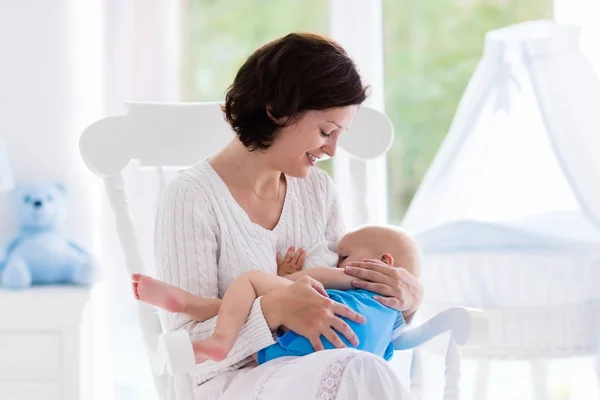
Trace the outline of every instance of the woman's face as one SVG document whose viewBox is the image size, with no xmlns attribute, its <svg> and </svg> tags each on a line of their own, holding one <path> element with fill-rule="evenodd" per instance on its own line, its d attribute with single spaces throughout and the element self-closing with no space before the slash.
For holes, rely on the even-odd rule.
<svg viewBox="0 0 600 400">
<path fill-rule="evenodd" d="M 268 151 L 272 154 L 276 168 L 288 175 L 301 178 L 308 176 L 311 170 L 320 159 L 335 156 L 340 135 L 349 128 L 358 110 L 357 105 L 318 111 L 305 111 L 292 125 L 281 128 L 276 139 Z"/>
</svg>

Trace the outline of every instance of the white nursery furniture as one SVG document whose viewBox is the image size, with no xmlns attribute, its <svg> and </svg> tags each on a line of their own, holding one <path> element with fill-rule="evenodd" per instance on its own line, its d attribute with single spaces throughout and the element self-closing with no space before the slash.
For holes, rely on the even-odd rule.
<svg viewBox="0 0 600 400">
<path fill-rule="evenodd" d="M 461 101 L 450 130 L 429 169 L 401 225 L 415 234 L 424 252 L 423 282 L 427 294 L 422 315 L 433 315 L 447 307 L 464 306 L 484 309 L 490 321 L 490 338 L 485 346 L 471 348 L 465 354 L 480 359 L 475 400 L 484 400 L 490 364 L 493 360 L 515 359 L 530 362 L 535 400 L 547 400 L 546 381 L 547 359 L 597 355 L 600 342 L 600 124 L 600 80 L 579 47 L 579 28 L 550 21 L 532 21 L 489 32 L 486 36 L 484 54 Z"/>
<path fill-rule="evenodd" d="M 80 329 L 83 310 L 89 298 L 89 289 L 63 286 L 47 286 L 18 291 L 0 290 L 0 400 L 81 400 L 80 372 L 81 368 Z"/>
<path fill-rule="evenodd" d="M 115 215 L 119 238 L 125 254 L 129 273 L 149 271 L 137 241 L 138 235 L 134 225 L 123 178 L 123 171 L 133 160 L 143 168 L 156 168 L 160 187 L 164 187 L 167 169 L 190 165 L 217 152 L 231 139 L 232 133 L 223 119 L 218 103 L 153 104 L 137 103 L 127 105 L 128 115 L 102 119 L 86 129 L 80 138 L 80 149 L 86 165 L 104 180 L 109 199 Z M 193 400 L 194 392 L 188 372 L 193 366 L 190 339 L 186 331 L 164 332 L 155 308 L 138 302 L 138 313 L 148 355 L 160 400 Z M 458 384 L 460 373 L 460 347 L 470 342 L 479 343 L 487 337 L 487 321 L 481 311 L 458 307 L 443 311 L 424 324 L 407 331 L 394 343 L 398 350 L 413 349 L 439 334 L 451 331 L 451 340 L 447 351 L 445 400 L 458 400 Z M 355 157 L 368 158 L 383 154 L 391 144 L 393 133 L 390 121 L 384 114 L 367 107 L 360 107 L 351 130 L 343 134 L 339 145 Z M 422 399 L 424 387 L 419 352 L 415 349 L 411 371 L 411 388 L 417 399 Z"/>
</svg>

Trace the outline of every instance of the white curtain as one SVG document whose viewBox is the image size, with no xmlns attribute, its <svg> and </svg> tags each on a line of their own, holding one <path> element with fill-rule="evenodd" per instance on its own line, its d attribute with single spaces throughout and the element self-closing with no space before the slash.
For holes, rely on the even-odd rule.
<svg viewBox="0 0 600 400">
<path fill-rule="evenodd" d="M 403 226 L 414 232 L 421 232 L 454 222 L 470 220 L 510 225 L 531 223 L 526 221 L 551 213 L 555 216 L 569 214 L 586 226 L 600 223 L 600 158 L 596 157 L 600 144 L 600 112 L 600 84 L 587 59 L 578 46 L 578 28 L 570 26 L 562 26 L 549 21 L 536 21 L 495 31 L 487 34 L 484 55 L 461 101 L 449 133 L 428 171 L 403 221 Z M 561 224 L 542 227 L 564 237 L 581 231 L 580 225 L 567 232 Z"/>
<path fill-rule="evenodd" d="M 128 1 L 110 0 L 105 2 L 105 22 L 104 51 L 106 55 L 105 65 L 105 94 L 107 115 L 116 115 L 126 113 L 122 101 L 179 102 L 179 15 L 181 5 L 179 1 L 149 2 L 142 0 Z M 105 360 L 111 373 L 112 396 L 118 400 L 157 399 L 135 311 L 135 302 L 131 290 L 130 278 L 127 273 L 121 248 L 117 240 L 113 214 L 106 200 L 106 195 L 103 191 L 99 196 L 101 203 L 96 221 L 99 231 L 97 244 L 101 254 L 103 273 L 103 303 L 106 307 L 108 316 L 110 355 Z M 158 189 L 154 178 L 149 187 L 147 174 L 137 174 L 133 164 L 125 173 L 126 189 L 132 200 L 133 216 L 140 238 L 145 262 L 149 269 L 153 269 L 153 256 L 152 239 L 154 221 L 153 215 Z"/>
<path fill-rule="evenodd" d="M 385 111 L 384 96 L 384 65 L 382 7 L 381 0 L 364 1 L 360 0 L 330 0 L 330 35 L 345 48 L 356 63 L 366 84 L 370 86 L 371 93 L 366 103 L 381 111 Z M 342 206 L 343 217 L 349 228 L 365 223 L 382 224 L 387 222 L 387 184 L 386 159 L 385 155 L 375 160 L 365 161 L 351 159 L 341 148 L 334 160 L 334 175 L 340 194 L 344 199 Z"/>
<path fill-rule="evenodd" d="M 580 43 L 584 52 L 590 59 L 596 70 L 600 72 L 600 46 L 597 45 L 600 40 L 600 23 L 600 0 L 554 0 L 554 11 L 555 19 L 559 22 L 579 25 L 582 29 L 581 39 Z"/>
<path fill-rule="evenodd" d="M 580 51 L 574 51 L 567 56 L 559 58 L 552 62 L 537 61 L 533 53 L 530 67 L 532 80 L 546 126 L 559 161 L 583 212 L 600 228 L 600 158 L 598 154 L 600 147 L 600 82 L 588 59 Z"/>
</svg>

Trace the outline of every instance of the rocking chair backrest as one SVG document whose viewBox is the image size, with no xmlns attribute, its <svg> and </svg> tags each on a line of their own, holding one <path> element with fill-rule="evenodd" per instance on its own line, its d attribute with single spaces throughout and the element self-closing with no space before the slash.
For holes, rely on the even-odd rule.
<svg viewBox="0 0 600 400">
<path fill-rule="evenodd" d="M 158 169 L 160 178 L 164 168 L 188 166 L 218 152 L 232 139 L 233 133 L 223 118 L 219 103 L 191 103 L 171 104 L 127 103 L 128 115 L 104 118 L 89 126 L 83 133 L 80 140 L 80 149 L 84 162 L 91 171 L 103 178 L 111 206 L 114 212 L 119 240 L 124 252 L 129 273 L 148 273 L 148 268 L 144 263 L 125 188 L 123 171 L 133 159 L 138 161 L 141 167 L 153 167 Z M 350 130 L 342 135 L 339 145 L 352 155 L 363 159 L 376 157 L 385 153 L 391 144 L 393 136 L 392 124 L 385 115 L 370 108 L 361 105 Z M 138 317 L 160 400 L 188 398 L 193 398 L 190 378 L 175 379 L 164 374 L 163 367 L 156 355 L 158 338 L 164 332 L 155 309 L 142 303 L 138 303 Z M 161 179 L 161 190 L 165 181 Z"/>
</svg>

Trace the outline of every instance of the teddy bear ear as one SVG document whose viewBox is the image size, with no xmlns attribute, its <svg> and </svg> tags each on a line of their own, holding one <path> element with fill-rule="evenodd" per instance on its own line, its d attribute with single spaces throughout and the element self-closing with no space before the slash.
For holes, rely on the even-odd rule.
<svg viewBox="0 0 600 400">
<path fill-rule="evenodd" d="M 13 202 L 17 204 L 23 202 L 23 197 L 25 193 L 25 189 L 24 185 L 20 183 L 16 183 L 11 192 L 10 193 Z"/>
<path fill-rule="evenodd" d="M 55 185 L 56 187 L 63 196 L 66 196 L 67 192 L 67 190 L 65 186 L 62 183 L 56 182 L 55 181 Z"/>
<path fill-rule="evenodd" d="M 24 187 L 22 183 L 15 183 L 15 184 L 10 193 L 13 195 L 17 196 L 18 195 L 23 191 Z"/>
</svg>

